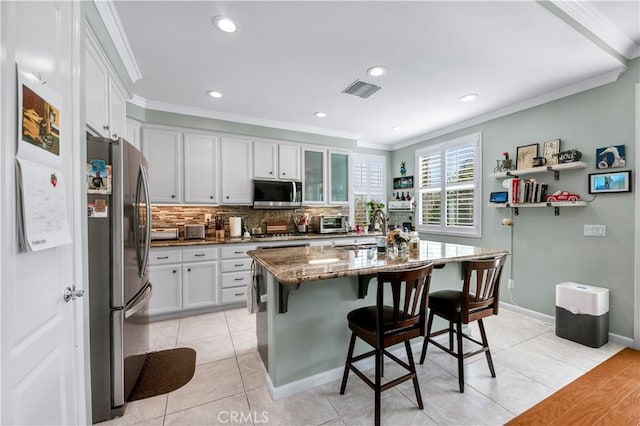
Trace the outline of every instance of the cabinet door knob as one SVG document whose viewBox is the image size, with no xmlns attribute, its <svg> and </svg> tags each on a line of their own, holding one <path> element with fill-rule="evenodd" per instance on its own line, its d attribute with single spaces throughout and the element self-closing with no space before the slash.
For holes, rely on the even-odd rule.
<svg viewBox="0 0 640 426">
<path fill-rule="evenodd" d="M 227 196 L 224 198 L 228 199 L 231 197 Z"/>
<path fill-rule="evenodd" d="M 103 128 L 105 130 L 109 130 L 109 126 L 108 125 L 104 125 Z"/>
<path fill-rule="evenodd" d="M 112 137 L 115 139 L 119 138 L 118 137 L 117 133 L 113 133 Z"/>
<path fill-rule="evenodd" d="M 177 270 L 176 270 L 171 271 L 175 274 L 176 272 L 177 274 Z"/>
<path fill-rule="evenodd" d="M 268 173 L 271 175 L 274 173 L 271 171 Z"/>
<path fill-rule="evenodd" d="M 171 195 L 171 198 L 176 198 L 176 196 L 175 195 Z"/>
<path fill-rule="evenodd" d="M 191 268 L 188 268 L 188 272 L 191 272 Z"/>
<path fill-rule="evenodd" d="M 213 199 L 214 197 L 215 196 L 210 196 L 210 199 Z"/>
<path fill-rule="evenodd" d="M 281 174 L 284 176 L 287 174 L 284 172 Z"/>
</svg>

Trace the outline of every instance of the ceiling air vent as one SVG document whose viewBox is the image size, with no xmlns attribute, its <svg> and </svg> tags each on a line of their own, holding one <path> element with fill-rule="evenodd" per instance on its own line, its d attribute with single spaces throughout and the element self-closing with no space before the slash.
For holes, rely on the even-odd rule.
<svg viewBox="0 0 640 426">
<path fill-rule="evenodd" d="M 382 88 L 376 85 L 359 80 L 357 80 L 341 92 L 343 93 L 354 95 L 365 99 L 369 97 Z"/>
</svg>

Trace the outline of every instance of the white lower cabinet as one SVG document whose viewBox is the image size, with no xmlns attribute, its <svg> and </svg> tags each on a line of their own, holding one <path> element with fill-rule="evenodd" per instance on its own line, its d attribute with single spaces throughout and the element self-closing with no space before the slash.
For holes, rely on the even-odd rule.
<svg viewBox="0 0 640 426">
<path fill-rule="evenodd" d="M 256 249 L 257 245 L 234 245 L 232 246 L 222 247 L 220 253 L 220 285 L 221 289 L 220 293 L 220 304 L 240 303 L 247 301 L 247 286 L 251 285 L 252 276 L 251 271 L 252 260 L 247 254 L 248 251 Z"/>
<path fill-rule="evenodd" d="M 152 285 L 152 296 L 149 303 L 149 309 L 148 314 L 152 316 L 154 315 L 172 313 L 182 310 L 182 266 L 179 264 L 170 264 L 168 265 L 158 265 L 149 267 L 150 278 Z"/>
<path fill-rule="evenodd" d="M 199 248 L 152 248 L 149 259 L 149 274 L 153 289 L 148 312 L 150 316 L 174 313 L 218 305 L 218 249 L 204 246 Z"/>
<path fill-rule="evenodd" d="M 217 304 L 217 288 L 216 284 L 217 274 L 217 262 L 204 262 L 202 263 L 191 263 L 183 265 L 183 309 L 190 309 L 211 306 Z"/>
</svg>

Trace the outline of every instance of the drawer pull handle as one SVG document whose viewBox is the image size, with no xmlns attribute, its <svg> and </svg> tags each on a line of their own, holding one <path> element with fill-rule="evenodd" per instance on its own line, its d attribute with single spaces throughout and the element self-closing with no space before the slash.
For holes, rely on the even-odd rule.
<svg viewBox="0 0 640 426">
<path fill-rule="evenodd" d="M 196 254 L 193 256 L 198 257 L 203 257 L 206 255 L 204 254 Z"/>
<path fill-rule="evenodd" d="M 158 260 L 167 259 L 170 257 L 168 256 L 161 256 L 157 257 Z"/>
<path fill-rule="evenodd" d="M 244 266 L 244 264 L 234 264 L 235 267 L 240 267 Z"/>
<path fill-rule="evenodd" d="M 241 251 L 234 251 L 234 254 L 242 254 L 245 252 Z"/>
<path fill-rule="evenodd" d="M 244 276 L 243 278 L 236 278 L 233 280 L 238 281 L 243 281 L 245 280 Z"/>
<path fill-rule="evenodd" d="M 243 293 L 236 293 L 233 295 L 238 296 L 242 296 L 245 294 Z"/>
</svg>

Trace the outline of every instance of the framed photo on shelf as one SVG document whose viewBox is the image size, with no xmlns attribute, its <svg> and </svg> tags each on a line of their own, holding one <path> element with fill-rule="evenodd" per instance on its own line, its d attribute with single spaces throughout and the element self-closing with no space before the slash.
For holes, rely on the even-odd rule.
<svg viewBox="0 0 640 426">
<path fill-rule="evenodd" d="M 545 141 L 543 144 L 543 156 L 546 160 L 546 165 L 554 165 L 558 164 L 558 155 L 560 151 L 560 139 L 555 139 L 553 140 Z"/>
<path fill-rule="evenodd" d="M 393 189 L 412 189 L 414 185 L 414 177 L 412 176 L 402 176 L 404 177 L 393 178 Z"/>
<path fill-rule="evenodd" d="M 517 147 L 516 162 L 516 169 L 519 170 L 531 168 L 533 167 L 532 162 L 534 157 L 538 156 L 538 143 L 522 146 Z"/>
<path fill-rule="evenodd" d="M 589 194 L 605 193 L 631 192 L 631 171 L 620 171 L 618 172 L 595 173 L 589 174 Z"/>
</svg>

